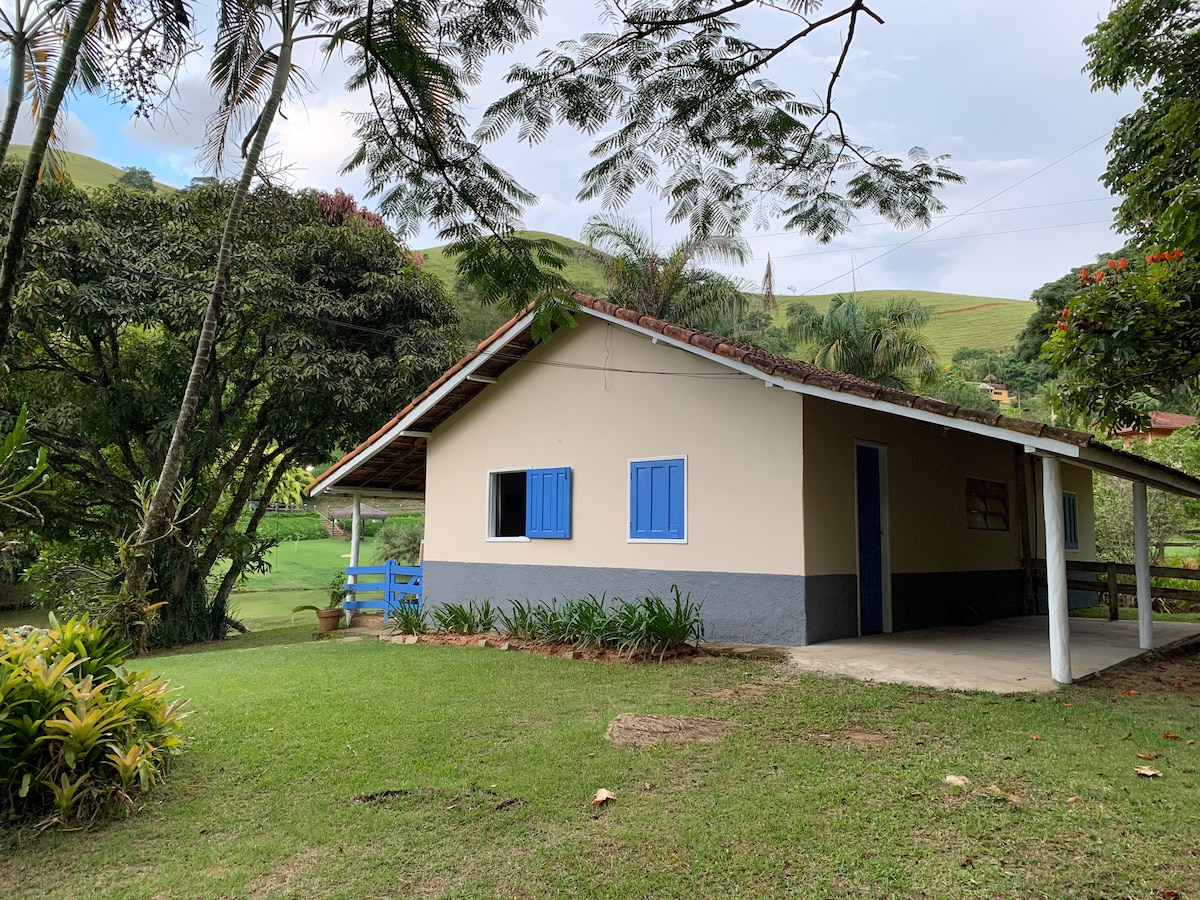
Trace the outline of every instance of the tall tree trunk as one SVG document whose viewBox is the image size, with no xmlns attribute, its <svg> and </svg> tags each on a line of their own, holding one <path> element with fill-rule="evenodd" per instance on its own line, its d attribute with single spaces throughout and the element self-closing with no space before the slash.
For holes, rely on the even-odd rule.
<svg viewBox="0 0 1200 900">
<path fill-rule="evenodd" d="M 48 92 L 42 106 L 11 212 L 8 232 L 0 261 L 0 359 L 6 349 L 12 317 L 17 277 L 31 223 L 36 185 L 61 103 L 73 78 L 85 35 L 101 0 L 81 0 L 61 48 L 61 54 Z"/>
<path fill-rule="evenodd" d="M 21 36 L 15 36 L 9 48 L 11 54 L 8 98 L 3 121 L 0 125 L 0 163 L 5 160 L 24 97 L 25 63 L 26 44 Z"/>
<path fill-rule="evenodd" d="M 165 534 L 169 508 L 181 474 L 185 449 L 194 429 L 202 387 L 214 353 L 218 328 L 226 295 L 235 241 L 242 211 L 272 124 L 289 81 L 295 27 L 294 16 L 287 15 L 271 92 L 263 107 L 252 142 L 246 155 L 242 175 L 230 206 L 221 239 L 211 295 L 202 323 L 193 362 L 172 436 L 157 484 L 135 544 L 127 559 L 125 590 L 129 597 L 145 596 L 149 576 L 150 546 Z"/>
</svg>

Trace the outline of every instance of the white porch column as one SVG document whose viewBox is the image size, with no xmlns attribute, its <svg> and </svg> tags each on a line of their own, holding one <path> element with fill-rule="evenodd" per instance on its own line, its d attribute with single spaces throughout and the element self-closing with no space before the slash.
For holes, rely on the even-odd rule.
<svg viewBox="0 0 1200 900">
<path fill-rule="evenodd" d="M 1047 573 L 1050 653 L 1051 673 L 1054 680 L 1062 685 L 1072 682 L 1068 608 L 1061 467 L 1057 457 L 1042 457 L 1042 477 Z"/>
<path fill-rule="evenodd" d="M 1139 646 L 1143 649 L 1151 649 L 1154 647 L 1149 549 L 1147 487 L 1144 482 L 1133 482 L 1134 551 L 1139 632 Z"/>
<path fill-rule="evenodd" d="M 362 527 L 361 504 L 361 495 L 356 492 L 352 495 L 352 521 L 350 556 L 349 567 L 355 567 L 359 565 L 359 557 Z M 350 626 L 352 618 L 352 611 L 346 611 L 346 625 Z M 357 575 L 348 575 L 348 583 L 357 583 Z"/>
</svg>

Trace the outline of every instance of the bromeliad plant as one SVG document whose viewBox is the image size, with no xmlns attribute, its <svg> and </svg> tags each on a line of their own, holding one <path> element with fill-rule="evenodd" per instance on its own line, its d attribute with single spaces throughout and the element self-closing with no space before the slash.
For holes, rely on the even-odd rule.
<svg viewBox="0 0 1200 900">
<path fill-rule="evenodd" d="M 137 795 L 146 793 L 165 776 L 170 758 L 181 750 L 179 733 L 184 716 L 183 701 L 172 698 L 176 689 L 148 671 L 131 672 L 123 666 L 124 649 L 111 628 L 91 624 L 86 618 L 70 620 L 60 625 L 52 617 L 50 630 L 26 628 L 0 631 L 0 808 L 7 819 L 55 824 L 90 823 L 102 815 L 131 808 Z"/>
</svg>

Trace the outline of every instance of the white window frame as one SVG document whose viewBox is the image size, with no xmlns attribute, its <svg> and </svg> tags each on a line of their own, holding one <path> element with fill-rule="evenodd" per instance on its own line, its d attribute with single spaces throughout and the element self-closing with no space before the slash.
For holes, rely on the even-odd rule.
<svg viewBox="0 0 1200 900">
<path fill-rule="evenodd" d="M 528 536 L 498 536 L 494 534 L 497 509 L 499 499 L 496 493 L 497 475 L 521 472 L 526 473 L 533 467 L 528 465 L 523 467 L 510 467 L 487 470 L 487 502 L 485 512 L 485 542 L 506 542 L 519 543 L 532 541 Z"/>
<path fill-rule="evenodd" d="M 625 522 L 626 542 L 632 544 L 661 544 L 688 545 L 690 534 L 689 514 L 690 510 L 689 485 L 689 464 L 687 454 L 676 453 L 657 456 L 628 458 L 625 470 L 625 484 L 627 512 Z M 629 483 L 634 463 L 661 461 L 668 460 L 683 460 L 683 538 L 634 538 L 630 536 L 632 520 L 632 498 Z"/>
</svg>

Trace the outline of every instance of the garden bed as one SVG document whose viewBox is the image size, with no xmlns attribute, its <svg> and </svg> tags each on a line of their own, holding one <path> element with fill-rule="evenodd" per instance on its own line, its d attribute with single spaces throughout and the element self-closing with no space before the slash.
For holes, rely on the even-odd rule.
<svg viewBox="0 0 1200 900">
<path fill-rule="evenodd" d="M 392 643 L 414 643 L 443 646 L 464 647 L 484 647 L 537 654 L 547 656 L 561 656 L 604 663 L 626 663 L 659 662 L 659 653 L 648 654 L 621 652 L 611 648 L 590 646 L 584 647 L 562 642 L 523 641 L 494 633 L 459 634 L 451 633 L 431 633 L 417 636 L 414 642 L 411 635 L 386 635 L 380 637 Z M 703 655 L 699 648 L 691 644 L 686 644 L 667 651 L 662 657 L 663 662 L 689 659 Z M 327 636 L 337 636 L 337 632 Z"/>
</svg>

